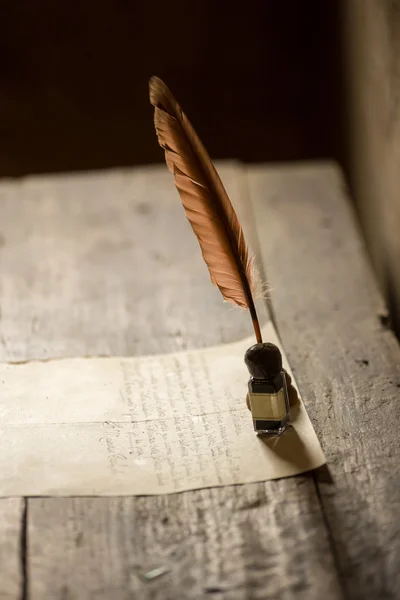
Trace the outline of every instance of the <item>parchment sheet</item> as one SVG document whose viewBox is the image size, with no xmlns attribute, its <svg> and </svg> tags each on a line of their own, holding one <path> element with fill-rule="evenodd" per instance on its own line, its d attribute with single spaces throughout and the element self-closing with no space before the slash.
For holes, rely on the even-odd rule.
<svg viewBox="0 0 400 600">
<path fill-rule="evenodd" d="M 0 496 L 93 496 L 163 494 L 193 489 L 268 480 L 290 476 L 314 469 L 325 463 L 325 457 L 302 402 L 293 411 L 293 424 L 281 437 L 258 438 L 253 429 L 251 415 L 245 404 L 248 375 L 243 359 L 245 351 L 255 342 L 250 338 L 236 343 L 205 349 L 148 357 L 75 358 L 0 365 Z M 280 345 L 272 324 L 268 323 L 263 329 L 264 339 Z M 285 367 L 290 370 L 283 352 Z"/>
</svg>

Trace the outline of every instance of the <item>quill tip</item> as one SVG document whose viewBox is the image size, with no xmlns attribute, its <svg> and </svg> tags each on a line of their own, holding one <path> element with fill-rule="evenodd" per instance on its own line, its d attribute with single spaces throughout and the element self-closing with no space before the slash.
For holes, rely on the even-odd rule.
<svg viewBox="0 0 400 600">
<path fill-rule="evenodd" d="M 168 87 L 160 78 L 156 76 L 152 76 L 149 81 L 149 90 L 150 102 L 155 108 L 159 108 L 167 112 L 172 113 L 176 112 L 179 107 L 176 102 L 173 96 Z"/>
<path fill-rule="evenodd" d="M 162 80 L 161 80 L 156 76 L 152 76 L 149 80 L 149 90 L 150 100 L 151 104 L 155 105 L 157 97 L 159 96 L 161 88 L 163 84 Z"/>
<path fill-rule="evenodd" d="M 154 87 L 152 86 L 159 84 L 157 85 L 162 84 L 162 80 L 158 77 L 154 75 L 150 77 L 149 82 L 149 88 Z"/>
<path fill-rule="evenodd" d="M 158 107 L 162 103 L 161 101 L 170 95 L 168 88 L 164 82 L 160 78 L 156 76 L 152 76 L 149 81 L 149 90 L 150 102 L 153 106 Z"/>
</svg>

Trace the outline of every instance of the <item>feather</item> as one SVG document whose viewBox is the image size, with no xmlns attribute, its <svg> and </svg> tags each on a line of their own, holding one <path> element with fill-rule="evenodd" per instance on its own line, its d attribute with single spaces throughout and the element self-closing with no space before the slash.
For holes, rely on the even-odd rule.
<svg viewBox="0 0 400 600">
<path fill-rule="evenodd" d="M 260 328 L 252 294 L 252 275 L 253 257 L 250 257 L 241 226 L 225 189 L 207 152 L 185 114 L 166 85 L 158 77 L 152 77 L 149 83 L 150 101 L 155 108 L 154 117 L 155 128 L 160 146 L 164 149 L 167 166 L 173 174 L 186 215 L 199 242 L 203 257 L 208 267 L 212 283 L 218 287 L 225 299 L 243 308 L 249 309 L 258 343 L 262 341 Z"/>
</svg>

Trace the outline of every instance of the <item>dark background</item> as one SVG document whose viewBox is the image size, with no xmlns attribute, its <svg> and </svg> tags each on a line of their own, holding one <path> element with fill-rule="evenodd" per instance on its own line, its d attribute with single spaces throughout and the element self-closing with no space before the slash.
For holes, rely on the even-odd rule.
<svg viewBox="0 0 400 600">
<path fill-rule="evenodd" d="M 147 85 L 150 76 L 156 74 L 165 79 L 190 117 L 213 158 L 238 158 L 247 161 L 273 161 L 330 157 L 341 158 L 341 132 L 338 3 L 333 0 L 269 0 L 232 3 L 205 0 L 201 2 L 119 1 L 56 2 L 38 0 L 3 4 L 0 29 L 0 176 L 16 176 L 29 173 L 89 169 L 162 161 L 162 156 L 154 135 Z"/>
</svg>

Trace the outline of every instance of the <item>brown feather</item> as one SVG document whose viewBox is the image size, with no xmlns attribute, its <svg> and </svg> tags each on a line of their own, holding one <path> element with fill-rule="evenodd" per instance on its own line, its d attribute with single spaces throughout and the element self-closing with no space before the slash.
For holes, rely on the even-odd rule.
<svg viewBox="0 0 400 600">
<path fill-rule="evenodd" d="M 167 166 L 174 175 L 176 185 L 188 219 L 198 239 L 204 259 L 208 267 L 212 281 L 220 290 L 225 300 L 250 310 L 257 339 L 261 343 L 261 334 L 252 295 L 252 259 L 249 255 L 241 226 L 224 187 L 206 150 L 186 116 L 165 84 L 158 77 L 152 77 L 149 84 L 151 104 L 155 107 L 154 120 L 159 144 L 164 149 Z"/>
</svg>

